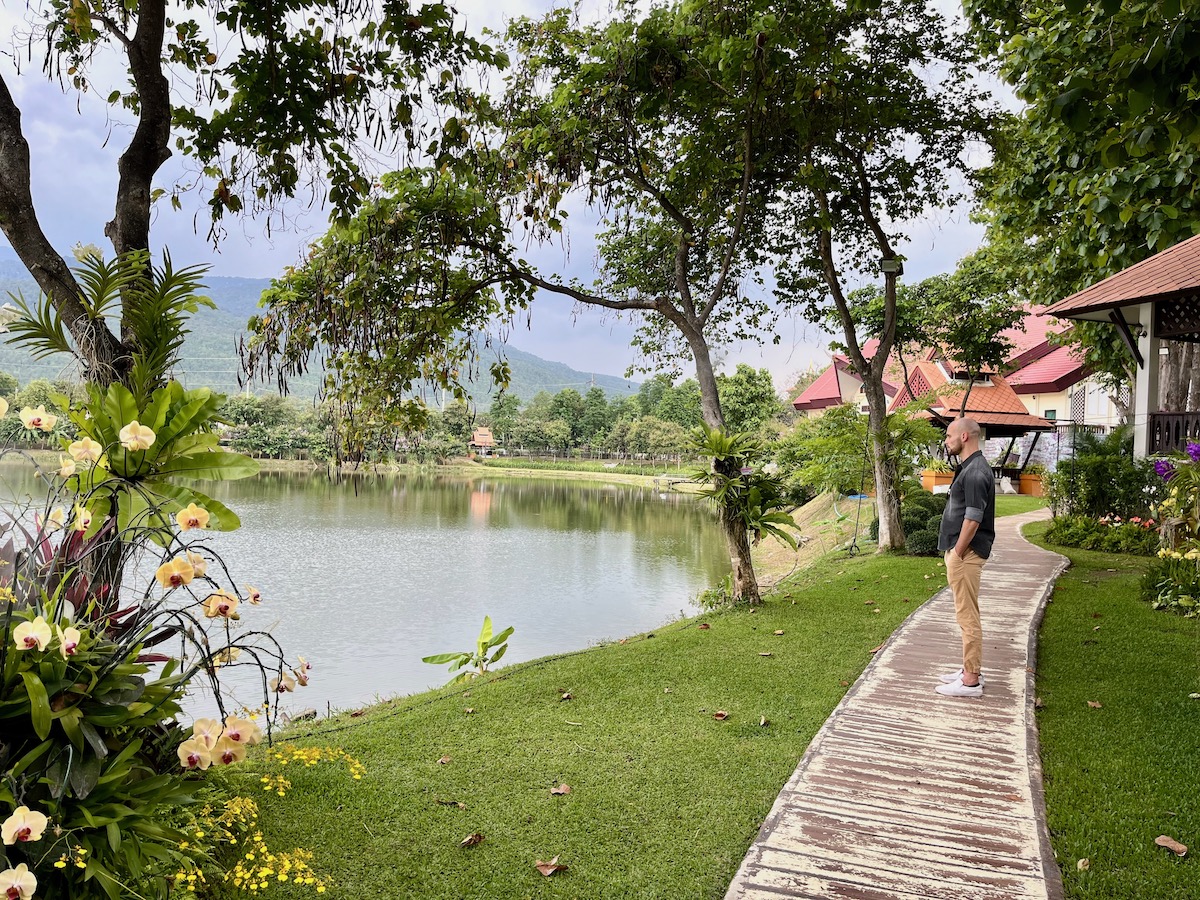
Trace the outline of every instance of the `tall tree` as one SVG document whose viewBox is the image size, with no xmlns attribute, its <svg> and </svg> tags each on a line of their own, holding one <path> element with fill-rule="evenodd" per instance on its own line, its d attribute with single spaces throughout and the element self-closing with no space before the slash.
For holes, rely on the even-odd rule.
<svg viewBox="0 0 1200 900">
<path fill-rule="evenodd" d="M 256 320 L 251 365 L 297 372 L 320 344 L 345 348 L 331 388 L 364 403 L 399 403 L 430 359 L 449 371 L 470 356 L 474 330 L 529 303 L 537 291 L 634 317 L 640 324 L 636 341 L 648 364 L 674 371 L 681 355 L 693 359 L 705 424 L 724 426 L 712 349 L 730 337 L 758 334 L 776 310 L 763 286 L 770 266 L 787 267 L 792 275 L 778 300 L 823 302 L 843 284 L 832 247 L 844 248 L 849 269 L 870 259 L 898 260 L 886 222 L 902 220 L 948 198 L 945 170 L 959 168 L 963 138 L 976 127 L 975 94 L 961 68 L 965 49 L 922 0 L 757 0 L 735 5 L 699 0 L 644 5 L 620 0 L 611 22 L 580 26 L 566 10 L 515 22 L 508 33 L 516 62 L 500 98 L 480 97 L 470 108 L 495 126 L 497 140 L 490 149 L 475 145 L 462 167 L 398 172 L 384 180 L 382 196 L 351 223 L 331 231 L 305 267 L 269 294 L 269 315 Z M 597 278 L 590 284 L 541 273 L 523 258 L 523 243 L 557 240 L 567 227 L 568 197 L 588 205 L 604 220 L 597 239 Z M 734 595 L 751 603 L 758 600 L 747 531 L 734 509 L 722 508 L 721 517 L 734 567 Z M 887 531 L 901 541 L 897 503 Z"/>
<path fill-rule="evenodd" d="M 780 400 L 775 390 L 770 372 L 765 368 L 756 370 L 747 364 L 739 363 L 734 373 L 717 377 L 718 386 L 722 407 L 729 429 L 733 431 L 756 431 L 780 413 L 782 408 Z"/>
<path fill-rule="evenodd" d="M 453 11 L 441 3 L 414 4 L 404 0 L 277 0 L 268 4 L 243 0 L 191 0 L 183 5 L 157 0 L 37 0 L 26 5 L 30 33 L 16 42 L 29 48 L 18 78 L 46 77 L 63 83 L 68 94 L 64 108 L 93 96 L 105 97 L 109 107 L 131 111 L 136 121 L 118 164 L 114 215 L 104 230 L 118 256 L 149 248 L 154 207 L 168 196 L 174 208 L 182 208 L 184 187 L 155 185 L 160 168 L 176 149 L 195 161 L 194 190 L 208 202 L 214 240 L 221 236 L 224 215 L 267 210 L 302 191 L 323 195 L 339 215 L 351 214 L 371 183 L 359 135 L 366 135 L 380 151 L 425 149 L 435 155 L 465 141 L 465 134 L 420 125 L 422 102 L 452 102 L 458 74 L 467 60 L 495 61 L 489 50 L 454 28 Z M 127 379 L 137 339 L 126 307 L 118 331 L 89 311 L 72 270 L 47 238 L 30 190 L 30 145 L 11 86 L 0 76 L 0 228 L 69 331 L 90 380 L 103 384 Z M 114 138 L 108 128 L 94 135 L 97 146 Z M 195 85 L 195 91 L 173 92 L 173 85 Z"/>
</svg>

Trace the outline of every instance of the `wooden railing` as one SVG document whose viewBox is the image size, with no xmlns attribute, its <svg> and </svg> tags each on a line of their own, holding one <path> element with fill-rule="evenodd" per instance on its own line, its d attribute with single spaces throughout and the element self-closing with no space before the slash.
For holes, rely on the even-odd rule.
<svg viewBox="0 0 1200 900">
<path fill-rule="evenodd" d="M 1149 451 L 1152 455 L 1184 449 L 1188 442 L 1200 442 L 1200 412 L 1172 413 L 1150 413 L 1150 444 Z"/>
</svg>

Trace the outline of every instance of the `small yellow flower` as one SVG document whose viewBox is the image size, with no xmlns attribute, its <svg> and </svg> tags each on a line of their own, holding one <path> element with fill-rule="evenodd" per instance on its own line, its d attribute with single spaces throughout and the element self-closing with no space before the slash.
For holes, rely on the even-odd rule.
<svg viewBox="0 0 1200 900">
<path fill-rule="evenodd" d="M 121 429 L 118 436 L 120 442 L 124 448 L 132 452 L 141 451 L 149 448 L 155 441 L 156 437 L 155 433 L 151 428 L 141 425 L 137 420 L 133 420 Z"/>
<path fill-rule="evenodd" d="M 70 456 L 77 462 L 95 462 L 99 460 L 103 449 L 101 444 L 86 436 L 71 443 L 67 448 Z"/>
<path fill-rule="evenodd" d="M 210 519 L 210 512 L 193 502 L 176 514 L 176 520 L 182 532 L 194 529 L 206 529 Z"/>
<path fill-rule="evenodd" d="M 23 622 L 13 630 L 13 636 L 18 649 L 37 649 L 44 652 L 51 639 L 52 635 L 50 627 L 42 616 L 38 616 L 31 622 Z"/>
<path fill-rule="evenodd" d="M 19 415 L 24 426 L 29 430 L 40 430 L 44 432 L 49 432 L 53 430 L 57 422 L 57 416 L 47 412 L 44 405 L 39 405 L 35 410 L 28 407 L 22 409 Z"/>
<path fill-rule="evenodd" d="M 58 477 L 66 479 L 72 476 L 76 473 L 76 461 L 73 459 L 65 458 L 60 456 L 60 466 L 56 473 Z"/>
<path fill-rule="evenodd" d="M 19 842 L 35 842 L 41 839 L 48 823 L 47 817 L 39 811 L 31 811 L 27 806 L 19 806 L 0 828 L 0 833 L 4 845 L 12 845 Z"/>
<path fill-rule="evenodd" d="M 236 611 L 239 602 L 236 596 L 224 590 L 219 590 L 209 595 L 203 603 L 204 613 L 207 618 L 221 617 L 226 618 L 238 618 Z"/>
<path fill-rule="evenodd" d="M 221 666 L 230 664 L 235 661 L 241 654 L 241 649 L 234 647 L 227 647 L 212 655 L 211 660 L 213 666 L 218 668 Z"/>
<path fill-rule="evenodd" d="M 189 550 L 186 554 L 187 561 L 192 566 L 195 577 L 204 577 L 207 567 L 208 560 L 200 554 Z"/>
<path fill-rule="evenodd" d="M 0 873 L 0 897 L 4 897 L 10 900 L 31 900 L 37 887 L 37 880 L 34 874 L 29 871 L 26 863 L 19 863 L 15 869 L 10 868 Z"/>
<path fill-rule="evenodd" d="M 247 749 L 246 744 L 231 740 L 228 736 L 223 736 L 214 747 L 212 754 L 214 761 L 222 765 L 230 765 L 245 760 Z"/>
<path fill-rule="evenodd" d="M 252 605 L 259 605 L 263 599 L 260 591 L 252 585 L 245 585 L 246 595 L 246 601 Z"/>
<path fill-rule="evenodd" d="M 86 532 L 91 525 L 93 519 L 92 512 L 85 507 L 75 506 L 75 516 L 73 524 L 73 529 L 78 532 Z"/>
<path fill-rule="evenodd" d="M 59 639 L 60 651 L 64 659 L 76 654 L 81 637 L 80 631 L 73 627 L 63 628 L 56 626 L 57 635 Z"/>
<path fill-rule="evenodd" d="M 46 519 L 46 527 L 48 531 L 54 531 L 65 527 L 65 510 L 61 507 L 57 507 L 49 513 Z"/>
<path fill-rule="evenodd" d="M 156 570 L 155 578 L 163 589 L 171 589 L 190 584 L 195 574 L 193 566 L 186 558 L 177 557 L 162 565 Z"/>
<path fill-rule="evenodd" d="M 192 738 L 180 744 L 177 753 L 182 766 L 186 769 L 207 769 L 212 763 L 210 748 L 206 747 L 199 739 Z"/>
</svg>

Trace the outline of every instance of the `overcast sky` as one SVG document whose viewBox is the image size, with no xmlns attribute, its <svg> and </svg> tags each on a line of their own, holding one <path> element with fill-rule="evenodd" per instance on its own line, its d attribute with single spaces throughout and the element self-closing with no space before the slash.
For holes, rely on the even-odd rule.
<svg viewBox="0 0 1200 900">
<path fill-rule="evenodd" d="M 102 231 L 112 214 L 117 178 L 116 162 L 131 133 L 132 116 L 125 110 L 110 111 L 101 100 L 114 85 L 98 85 L 96 92 L 79 96 L 45 79 L 36 50 L 33 62 L 21 56 L 18 75 L 12 37 L 23 31 L 24 3 L 6 3 L 0 9 L 0 71 L 22 111 L 22 127 L 31 147 L 34 203 L 50 241 L 64 251 L 78 242 L 110 247 Z M 324 212 L 291 208 L 284 228 L 279 220 L 228 219 L 229 234 L 215 251 L 207 239 L 207 209 L 200 197 L 188 194 L 182 212 L 174 212 L 165 201 L 159 203 L 151 231 L 154 247 L 169 247 L 176 263 L 212 262 L 212 274 L 269 278 L 300 259 L 305 244 L 325 230 Z M 581 370 L 621 376 L 634 358 L 628 324 L 590 309 L 578 312 L 558 297 L 544 295 L 535 303 L 528 331 L 523 324 L 510 339 L 515 347 Z M 910 228 L 910 242 L 900 250 L 906 255 L 905 278 L 911 282 L 952 268 L 957 260 L 978 246 L 983 230 L 969 222 L 965 209 L 936 212 Z M 796 315 L 779 322 L 780 344 L 761 347 L 751 344 L 733 347 L 721 356 L 730 370 L 738 362 L 769 368 L 780 390 L 791 375 L 812 365 L 828 363 L 828 337 Z M 555 5 L 549 0 L 457 0 L 470 31 L 502 26 L 504 17 L 539 13 Z M 576 237 L 569 257 L 560 249 L 546 249 L 536 261 L 548 271 L 569 269 L 584 275 L 592 263 L 593 251 Z M 177 154 L 162 167 L 155 184 L 168 189 L 188 175 Z M 601 5 L 589 0 L 593 15 Z M 0 247 L 8 247 L 1 234 Z"/>
</svg>

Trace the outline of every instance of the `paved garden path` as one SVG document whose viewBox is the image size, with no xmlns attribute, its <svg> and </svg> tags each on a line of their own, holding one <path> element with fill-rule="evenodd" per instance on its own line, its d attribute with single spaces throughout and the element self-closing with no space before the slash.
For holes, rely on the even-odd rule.
<svg viewBox="0 0 1200 900">
<path fill-rule="evenodd" d="M 1063 889 L 1045 825 L 1033 692 L 1036 627 L 1053 583 L 1067 564 L 1064 558 L 1031 545 L 1020 536 L 1019 526 L 1047 515 L 1042 511 L 997 519 L 997 542 L 984 570 L 980 602 L 984 632 L 985 692 L 980 699 L 948 698 L 935 693 L 936 675 L 959 665 L 961 644 L 948 589 L 941 591 L 900 626 L 819 731 L 774 806 L 729 888 L 726 900 L 781 898 L 841 898 L 845 900 L 1059 900 Z"/>
</svg>

